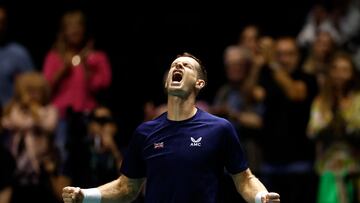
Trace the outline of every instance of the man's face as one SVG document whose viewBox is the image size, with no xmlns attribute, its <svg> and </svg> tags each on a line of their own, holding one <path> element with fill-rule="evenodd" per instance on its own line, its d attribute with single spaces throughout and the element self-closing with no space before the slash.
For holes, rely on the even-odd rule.
<svg viewBox="0 0 360 203">
<path fill-rule="evenodd" d="M 296 45 L 293 41 L 284 39 L 286 40 L 281 40 L 277 42 L 275 52 L 276 60 L 282 68 L 284 68 L 286 71 L 291 72 L 295 70 L 298 64 L 298 60 L 299 58 L 297 49 Z"/>
<path fill-rule="evenodd" d="M 185 97 L 189 95 L 194 91 L 199 90 L 205 85 L 204 81 L 198 78 L 198 70 L 200 69 L 199 64 L 196 60 L 190 57 L 180 57 L 175 59 L 171 65 L 170 70 L 169 70 L 165 84 L 166 89 L 168 94 L 174 96 Z"/>
<path fill-rule="evenodd" d="M 237 51 L 232 52 L 234 53 L 228 53 L 225 59 L 226 73 L 228 80 L 233 83 L 238 83 L 243 81 L 247 75 L 248 70 L 250 65 L 248 61 L 245 56 L 241 55 L 243 54 Z"/>
</svg>

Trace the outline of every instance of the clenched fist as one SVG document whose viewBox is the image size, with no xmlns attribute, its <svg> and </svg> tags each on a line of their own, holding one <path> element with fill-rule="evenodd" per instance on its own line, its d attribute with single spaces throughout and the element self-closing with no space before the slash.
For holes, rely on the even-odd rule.
<svg viewBox="0 0 360 203">
<path fill-rule="evenodd" d="M 64 203 L 81 203 L 84 197 L 84 195 L 80 188 L 78 187 L 66 187 L 64 188 L 63 189 L 62 196 Z"/>
<path fill-rule="evenodd" d="M 264 203 L 280 203 L 280 195 L 276 193 L 275 193 L 272 192 L 268 193 L 261 198 L 261 201 Z"/>
</svg>

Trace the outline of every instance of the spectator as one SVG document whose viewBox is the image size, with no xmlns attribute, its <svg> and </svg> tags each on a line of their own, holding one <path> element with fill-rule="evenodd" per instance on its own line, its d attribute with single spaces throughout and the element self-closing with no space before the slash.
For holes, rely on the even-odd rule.
<svg viewBox="0 0 360 203">
<path fill-rule="evenodd" d="M 65 145 L 68 133 L 66 117 L 66 111 L 72 111 L 82 113 L 88 113 L 96 107 L 97 103 L 96 98 L 96 94 L 109 87 L 111 80 L 111 71 L 109 62 L 107 56 L 103 51 L 95 50 L 93 46 L 93 40 L 89 38 L 86 28 L 86 20 L 84 14 L 78 10 L 66 12 L 62 18 L 61 25 L 57 40 L 54 44 L 52 49 L 48 52 L 44 63 L 43 72 L 52 89 L 52 103 L 59 111 L 61 119 L 56 134 L 55 143 L 61 151 L 61 158 L 67 160 L 67 151 Z"/>
<path fill-rule="evenodd" d="M 255 25 L 247 25 L 243 30 L 240 35 L 239 41 L 238 45 L 241 47 L 244 47 L 250 50 L 254 61 L 255 65 L 259 67 L 264 65 L 266 61 L 266 57 L 264 52 L 269 44 L 271 38 L 262 36 L 259 27 Z"/>
<path fill-rule="evenodd" d="M 40 73 L 34 72 L 28 72 L 18 76 L 15 85 L 15 93 L 13 98 L 6 107 L 4 112 L 4 116 L 2 120 L 2 125 L 8 132 L 9 139 L 8 146 L 16 161 L 16 183 L 14 189 L 13 202 L 23 202 L 29 199 L 37 199 L 38 202 L 47 202 L 56 200 L 56 192 L 54 188 L 58 186 L 54 176 L 56 176 L 55 169 L 49 166 L 49 160 L 55 161 L 48 157 L 56 157 L 52 153 L 56 151 L 53 147 L 52 142 L 52 136 L 56 127 L 58 118 L 57 110 L 51 105 L 49 105 L 49 88 L 47 82 Z M 48 192 L 44 196 L 44 191 Z"/>
<path fill-rule="evenodd" d="M 225 51 L 224 59 L 228 83 L 222 86 L 218 91 L 214 101 L 214 105 L 211 111 L 215 114 L 223 116 L 233 121 L 234 125 L 239 128 L 258 129 L 262 127 L 262 120 L 261 116 L 264 109 L 262 105 L 256 103 L 251 91 L 254 90 L 246 84 L 254 82 L 247 79 L 253 79 L 248 77 L 253 65 L 253 59 L 251 54 L 248 49 L 235 46 L 230 46 Z M 240 133 L 242 138 L 247 136 L 247 133 Z"/>
<path fill-rule="evenodd" d="M 334 41 L 331 36 L 328 32 L 319 32 L 317 35 L 315 42 L 313 43 L 311 51 L 309 55 L 306 59 L 303 66 L 303 71 L 308 74 L 313 75 L 317 78 L 317 81 L 319 88 L 323 87 L 326 73 L 333 55 L 336 50 L 336 47 Z"/>
<path fill-rule="evenodd" d="M 357 182 L 358 178 L 354 179 L 348 177 L 354 177 L 353 174 L 359 173 L 359 160 L 360 122 L 360 95 L 359 76 L 349 55 L 342 53 L 338 53 L 332 60 L 327 80 L 326 79 L 325 87 L 319 94 L 314 101 L 312 105 L 308 130 L 309 137 L 317 142 L 317 156 L 316 160 L 317 171 L 320 177 L 320 183 L 318 193 L 318 202 L 337 202 L 341 203 L 354 202 L 354 186 L 350 181 Z"/>
<path fill-rule="evenodd" d="M 326 8 L 323 5 L 319 4 L 315 4 L 309 13 L 307 17 L 306 21 L 303 27 L 299 33 L 297 37 L 297 41 L 298 45 L 302 48 L 309 48 L 314 42 L 318 33 L 321 32 L 325 32 L 329 33 L 334 40 L 339 45 L 341 41 L 340 37 L 341 38 L 340 34 L 331 21 L 330 17 L 328 16 L 330 15 Z"/>
<path fill-rule="evenodd" d="M 52 98 L 52 102 L 59 110 L 61 116 L 64 116 L 67 108 L 71 108 L 76 112 L 89 112 L 94 109 L 97 103 L 94 95 L 101 90 L 109 87 L 111 80 L 111 71 L 109 62 L 107 56 L 104 52 L 93 49 L 93 40 L 87 37 L 85 17 L 82 12 L 75 10 L 64 14 L 61 22 L 61 26 L 57 40 L 54 45 L 52 50 L 50 50 L 45 59 L 44 66 L 44 75 L 49 82 L 53 93 Z"/>
<path fill-rule="evenodd" d="M 340 44 L 352 51 L 355 51 L 352 49 L 358 48 L 360 44 L 354 44 L 354 40 L 359 40 L 360 24 L 360 12 L 359 8 L 355 5 L 357 1 L 351 0 L 332 0 L 332 9 L 330 15 L 331 22 L 333 26 L 339 34 L 340 38 Z"/>
<path fill-rule="evenodd" d="M 32 61 L 29 54 L 25 48 L 16 42 L 10 41 L 7 35 L 7 11 L 4 6 L 0 6 L 0 107 L 3 107 L 9 100 L 12 96 L 13 90 L 13 84 L 16 77 L 19 74 L 33 69 Z"/>
<path fill-rule="evenodd" d="M 302 185 L 314 185 L 311 178 L 315 176 L 312 173 L 312 164 L 311 159 L 313 158 L 311 142 L 306 137 L 305 131 L 308 120 L 311 102 L 317 92 L 316 79 L 302 72 L 300 68 L 300 57 L 298 48 L 295 39 L 290 37 L 282 37 L 277 40 L 275 46 L 274 61 L 270 64 L 262 68 L 259 84 L 264 89 L 265 101 L 264 99 L 265 110 L 263 122 L 263 130 L 261 142 L 264 158 L 264 163 L 262 169 L 262 173 L 272 188 L 282 192 L 282 201 L 295 203 L 299 202 L 313 202 L 314 195 L 311 193 L 314 188 L 308 187 L 306 193 Z M 298 184 L 291 184 L 294 182 Z"/>
<path fill-rule="evenodd" d="M 253 90 L 255 83 L 254 78 L 249 76 L 254 66 L 253 56 L 250 51 L 250 50 L 244 47 L 234 46 L 228 46 L 224 53 L 224 62 L 227 79 L 227 83 L 220 87 L 215 97 L 213 106 L 209 110 L 214 114 L 223 117 L 231 121 L 238 132 L 239 138 L 243 144 L 244 149 L 250 168 L 257 174 L 259 171 L 261 160 L 261 151 L 257 142 L 262 124 L 262 116 L 264 111 L 262 103 L 256 101 L 253 94 Z M 227 187 L 233 185 L 231 178 L 228 178 L 227 184 L 223 185 L 226 187 L 226 202 L 239 202 L 243 200 L 241 198 L 233 188 L 236 187 Z"/>
</svg>

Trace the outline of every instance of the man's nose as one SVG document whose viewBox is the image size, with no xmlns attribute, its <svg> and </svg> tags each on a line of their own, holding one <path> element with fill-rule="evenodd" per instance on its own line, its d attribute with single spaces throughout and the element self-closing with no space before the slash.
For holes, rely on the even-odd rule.
<svg viewBox="0 0 360 203">
<path fill-rule="evenodd" d="M 178 63 L 175 67 L 176 69 L 180 69 L 183 68 L 183 64 L 182 63 Z"/>
</svg>

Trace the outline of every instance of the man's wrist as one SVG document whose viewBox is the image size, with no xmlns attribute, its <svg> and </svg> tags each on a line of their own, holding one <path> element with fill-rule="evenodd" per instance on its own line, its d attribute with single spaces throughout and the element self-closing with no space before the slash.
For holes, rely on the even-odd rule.
<svg viewBox="0 0 360 203">
<path fill-rule="evenodd" d="M 101 193 L 99 189 L 97 188 L 91 188 L 89 189 L 81 189 L 82 192 L 84 196 L 84 198 L 82 202 L 83 203 L 101 203 Z"/>
<path fill-rule="evenodd" d="M 264 198 L 268 192 L 266 191 L 261 191 L 257 193 L 255 197 L 255 203 L 264 203 L 262 202 L 262 198 Z"/>
</svg>

